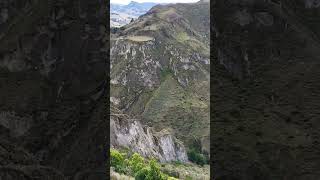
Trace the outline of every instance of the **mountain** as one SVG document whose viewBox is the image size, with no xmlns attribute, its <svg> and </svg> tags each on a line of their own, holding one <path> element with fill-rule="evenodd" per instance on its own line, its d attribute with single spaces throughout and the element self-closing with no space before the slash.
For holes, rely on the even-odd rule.
<svg viewBox="0 0 320 180">
<path fill-rule="evenodd" d="M 246 180 L 251 179 L 271 180 L 290 179 L 302 180 L 309 179 L 319 179 L 320 166 L 319 119 L 320 108 L 319 104 L 320 100 L 320 29 L 319 22 L 320 16 L 319 1 L 311 0 L 236 1 L 216 0 L 213 10 L 215 39 L 212 45 L 214 53 L 212 63 L 213 101 L 212 99 L 213 117 L 210 124 L 213 128 L 212 134 L 213 170 L 217 180 L 232 179 Z"/>
<path fill-rule="evenodd" d="M 134 16 L 132 16 L 128 14 L 124 13 L 119 13 L 121 12 L 115 13 L 114 12 L 110 14 L 110 26 L 113 27 L 120 27 L 129 23 L 130 23 L 133 18 L 137 18 Z"/>
<path fill-rule="evenodd" d="M 140 3 L 133 1 L 132 1 L 127 5 L 115 4 L 111 3 L 110 6 L 110 25 L 113 27 L 120 27 L 127 24 L 131 22 L 132 19 L 136 19 L 137 18 L 141 15 L 144 14 L 154 6 L 158 4 L 156 3 L 148 2 Z"/>
<path fill-rule="evenodd" d="M 187 149 L 198 148 L 205 154 L 209 154 L 209 130 L 210 126 L 209 119 L 209 101 L 210 59 L 209 46 L 210 32 L 209 3 L 191 3 L 189 4 L 180 4 L 158 5 L 153 7 L 146 13 L 133 22 L 116 31 L 111 36 L 111 71 L 110 100 L 111 104 L 123 113 L 140 122 L 145 126 L 151 127 L 158 132 L 164 129 L 172 129 L 172 135 L 182 142 Z"/>
<path fill-rule="evenodd" d="M 129 15 L 139 16 L 145 13 L 149 10 L 154 6 L 158 4 L 159 3 L 147 2 L 140 3 L 133 1 L 130 2 L 130 3 L 126 5 L 116 4 L 111 3 L 110 6 L 111 13 L 112 12 L 121 12 L 131 14 Z"/>
</svg>

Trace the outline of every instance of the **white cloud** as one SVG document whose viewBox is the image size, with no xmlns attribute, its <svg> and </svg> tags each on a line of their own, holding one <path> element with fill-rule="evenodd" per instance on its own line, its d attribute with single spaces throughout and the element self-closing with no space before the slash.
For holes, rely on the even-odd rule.
<svg viewBox="0 0 320 180">
<path fill-rule="evenodd" d="M 133 1 L 140 2 L 149 2 L 164 3 L 186 3 L 197 2 L 200 0 L 135 0 Z M 133 0 L 110 0 L 111 3 L 123 4 L 127 4 L 131 2 Z"/>
</svg>

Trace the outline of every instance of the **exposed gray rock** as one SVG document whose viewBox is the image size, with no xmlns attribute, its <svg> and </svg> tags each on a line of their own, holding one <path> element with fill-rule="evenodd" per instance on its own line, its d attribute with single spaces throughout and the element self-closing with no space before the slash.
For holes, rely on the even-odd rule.
<svg viewBox="0 0 320 180">
<path fill-rule="evenodd" d="M 182 143 L 176 139 L 173 135 L 166 130 L 162 130 L 161 132 L 154 132 L 153 128 L 147 127 L 143 127 L 139 121 L 125 118 L 126 117 L 120 118 L 112 115 L 110 121 L 110 125 L 111 131 L 110 136 L 111 146 L 114 148 L 127 148 L 144 156 L 149 158 L 154 157 L 158 159 L 162 162 L 167 162 L 176 161 L 187 162 L 188 160 L 185 149 Z"/>
</svg>

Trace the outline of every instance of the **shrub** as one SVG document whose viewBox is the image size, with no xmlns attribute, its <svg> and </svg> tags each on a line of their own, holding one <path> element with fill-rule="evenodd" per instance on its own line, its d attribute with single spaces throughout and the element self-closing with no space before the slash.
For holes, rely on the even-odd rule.
<svg viewBox="0 0 320 180">
<path fill-rule="evenodd" d="M 134 176 L 136 180 L 176 180 L 176 178 L 170 177 L 166 174 L 161 171 L 160 166 L 155 159 L 150 160 L 149 163 L 146 163 L 145 159 L 140 155 L 138 153 L 134 153 L 128 160 L 125 153 L 121 153 L 118 151 L 114 149 L 110 149 L 110 159 L 111 165 L 117 173 L 121 173 L 129 175 Z"/>
<path fill-rule="evenodd" d="M 150 168 L 149 167 L 145 167 L 141 169 L 135 174 L 135 179 L 138 180 L 146 180 L 147 178 L 148 173 L 149 175 Z"/>
<path fill-rule="evenodd" d="M 110 149 L 110 163 L 111 163 L 110 165 L 115 168 L 115 171 L 121 173 L 125 173 L 126 171 L 126 163 L 124 155 L 119 152 L 119 151 L 112 149 Z"/>
<path fill-rule="evenodd" d="M 159 164 L 155 161 L 157 160 L 152 159 L 151 161 L 150 159 L 148 166 L 140 170 L 136 173 L 135 178 L 137 180 L 165 180 L 169 179 L 168 175 L 165 175 L 165 174 L 161 172 Z"/>
<path fill-rule="evenodd" d="M 153 159 L 149 161 L 150 170 L 147 176 L 146 180 L 166 180 L 163 173 L 161 172 L 159 164 L 156 162 L 157 161 Z"/>
<path fill-rule="evenodd" d="M 195 163 L 202 166 L 209 163 L 208 161 L 209 157 L 207 152 L 203 152 L 202 154 L 202 151 L 201 146 L 202 148 L 201 140 L 197 138 L 194 138 L 192 143 L 191 145 L 191 149 L 187 152 L 188 158 L 191 162 Z"/>
<path fill-rule="evenodd" d="M 192 149 L 187 152 L 188 158 L 191 162 L 198 164 L 202 166 L 207 163 L 206 157 L 202 154 L 194 149 Z"/>
<path fill-rule="evenodd" d="M 146 167 L 144 160 L 144 158 L 140 155 L 138 153 L 134 153 L 130 159 L 129 161 L 129 165 L 131 170 L 133 174 L 136 174 L 137 172 L 145 167 Z"/>
<path fill-rule="evenodd" d="M 198 138 L 194 137 L 193 141 L 191 146 L 193 150 L 195 150 L 197 152 L 201 152 L 202 151 L 201 146 L 202 148 L 201 140 Z"/>
</svg>

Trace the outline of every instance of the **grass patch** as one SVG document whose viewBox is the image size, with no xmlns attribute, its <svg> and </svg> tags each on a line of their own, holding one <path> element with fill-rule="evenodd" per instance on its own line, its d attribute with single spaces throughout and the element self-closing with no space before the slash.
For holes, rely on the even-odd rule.
<svg viewBox="0 0 320 180">
<path fill-rule="evenodd" d="M 208 116 L 208 106 L 205 101 L 202 101 L 197 97 L 191 93 L 188 92 L 180 86 L 178 82 L 174 79 L 169 71 L 164 70 L 162 73 L 162 82 L 158 88 L 154 91 L 150 99 L 146 103 L 144 111 L 142 115 L 144 123 L 148 125 L 151 125 L 158 130 L 161 130 L 167 127 L 171 127 L 172 128 L 179 133 L 177 138 L 182 140 L 186 144 L 190 139 L 191 141 L 193 136 L 202 137 L 203 133 L 209 131 Z"/>
<path fill-rule="evenodd" d="M 190 39 L 189 35 L 185 32 L 179 32 L 176 37 L 177 40 L 182 43 L 188 40 L 190 40 Z"/>
<path fill-rule="evenodd" d="M 210 168 L 208 165 L 200 166 L 191 163 L 179 165 L 177 165 L 173 163 L 166 163 L 165 165 L 164 163 L 161 169 L 161 170 L 167 174 L 169 174 L 169 175 L 177 178 L 187 180 L 185 179 L 198 180 L 209 180 L 210 178 Z"/>
<path fill-rule="evenodd" d="M 155 39 L 153 37 L 145 36 L 128 36 L 127 39 L 135 42 L 142 42 L 151 41 Z"/>
<path fill-rule="evenodd" d="M 160 73 L 160 78 L 161 82 L 165 81 L 168 76 L 173 75 L 173 71 L 172 70 L 168 68 L 165 68 L 161 70 Z"/>
<path fill-rule="evenodd" d="M 161 12 L 157 14 L 158 17 L 162 19 L 165 19 L 166 20 L 168 16 L 172 14 L 176 14 L 176 10 L 173 8 L 169 8 L 168 10 L 164 11 Z"/>
</svg>

